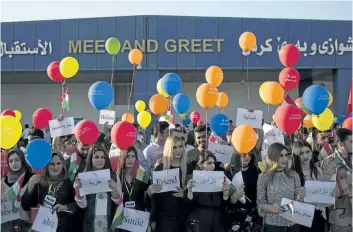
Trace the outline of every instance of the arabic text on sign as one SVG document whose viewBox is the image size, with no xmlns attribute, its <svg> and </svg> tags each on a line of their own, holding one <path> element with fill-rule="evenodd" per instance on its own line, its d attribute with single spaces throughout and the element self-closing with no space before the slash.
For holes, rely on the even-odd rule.
<svg viewBox="0 0 353 232">
<path fill-rule="evenodd" d="M 12 58 L 14 54 L 15 55 L 38 55 L 38 54 L 43 56 L 52 54 L 52 45 L 50 41 L 49 42 L 40 40 L 38 40 L 37 43 L 34 48 L 27 48 L 27 43 L 25 42 L 16 41 L 11 45 L 5 42 L 1 41 L 0 42 L 0 55 L 1 59 L 4 55 L 6 55 L 10 58 Z"/>
</svg>

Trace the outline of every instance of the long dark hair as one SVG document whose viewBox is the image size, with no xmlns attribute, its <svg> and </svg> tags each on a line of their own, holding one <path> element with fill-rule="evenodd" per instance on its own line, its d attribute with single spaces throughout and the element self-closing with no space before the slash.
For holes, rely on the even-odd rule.
<svg viewBox="0 0 353 232">
<path fill-rule="evenodd" d="M 300 175 L 302 175 L 304 176 L 301 165 L 300 158 L 300 154 L 303 147 L 308 147 L 313 154 L 313 151 L 311 146 L 308 142 L 304 141 L 296 141 L 293 145 L 293 150 L 292 152 L 294 156 L 295 167 L 295 171 Z M 314 179 L 318 180 L 318 176 L 319 172 L 317 167 L 316 166 L 314 161 L 314 157 L 312 157 L 310 161 L 310 169 L 311 171 L 310 176 Z"/>
<path fill-rule="evenodd" d="M 117 173 L 116 173 L 121 179 L 123 171 L 125 167 L 125 163 L 127 156 L 127 155 L 129 152 L 133 152 L 135 155 L 135 159 L 138 160 L 138 153 L 137 149 L 133 146 L 130 146 L 126 151 L 122 151 L 121 149 L 119 156 L 119 160 L 117 168 Z"/>
<path fill-rule="evenodd" d="M 211 151 L 207 150 L 206 152 L 199 155 L 198 160 L 197 166 L 197 170 L 201 170 L 201 165 L 205 162 L 210 158 L 214 159 L 215 163 L 215 169 L 216 171 L 217 159 L 216 157 Z"/>
<path fill-rule="evenodd" d="M 103 146 L 95 145 L 94 145 L 89 152 L 88 157 L 87 155 L 87 160 L 86 164 L 85 171 L 93 171 L 94 169 L 92 163 L 93 155 L 98 151 L 102 151 L 104 154 L 105 163 L 103 169 L 108 169 L 112 172 L 111 164 L 109 158 L 107 151 Z"/>
</svg>

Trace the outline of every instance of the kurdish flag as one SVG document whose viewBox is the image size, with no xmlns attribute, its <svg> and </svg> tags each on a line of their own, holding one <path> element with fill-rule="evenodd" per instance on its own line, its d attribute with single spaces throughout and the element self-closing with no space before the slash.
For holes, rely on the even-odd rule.
<svg viewBox="0 0 353 232">
<path fill-rule="evenodd" d="M 148 184 L 149 181 L 151 176 L 139 163 L 136 159 L 135 161 L 131 171 L 131 176 L 147 184 Z"/>
<path fill-rule="evenodd" d="M 17 213 L 20 208 L 20 204 L 21 202 L 22 196 L 20 192 L 24 180 L 25 174 L 24 172 L 8 191 L 8 193 L 7 191 L 8 197 L 12 205 L 12 209 L 14 213 Z"/>
<path fill-rule="evenodd" d="M 67 111 L 69 111 L 69 97 L 68 90 L 66 90 L 66 91 L 59 99 L 59 100 L 62 104 L 62 107 Z"/>
<path fill-rule="evenodd" d="M 237 189 L 235 185 L 225 176 L 225 181 L 230 185 L 229 196 L 231 196 L 235 193 Z"/>
<path fill-rule="evenodd" d="M 70 165 L 68 173 L 68 175 L 71 181 L 73 181 L 76 175 L 81 159 L 76 153 L 73 153 L 70 158 Z"/>
<path fill-rule="evenodd" d="M 114 218 L 112 222 L 111 229 L 114 230 L 120 225 L 122 224 L 123 220 L 123 213 L 124 209 L 123 204 L 123 198 L 121 194 L 121 198 L 120 196 L 117 206 L 118 205 Z"/>
<path fill-rule="evenodd" d="M 324 160 L 325 159 L 333 153 L 332 147 L 328 144 L 330 143 L 325 143 L 322 148 L 320 152 L 319 157 L 318 157 L 320 161 Z"/>
</svg>

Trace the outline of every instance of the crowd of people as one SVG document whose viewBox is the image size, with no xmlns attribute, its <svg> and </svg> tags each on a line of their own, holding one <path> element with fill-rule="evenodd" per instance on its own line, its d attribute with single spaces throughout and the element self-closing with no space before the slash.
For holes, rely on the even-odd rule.
<svg viewBox="0 0 353 232">
<path fill-rule="evenodd" d="M 272 143 L 267 152 L 264 171 L 259 169 L 258 164 L 261 159 L 261 147 L 263 140 L 263 132 L 257 129 L 258 141 L 254 149 L 247 154 L 239 154 L 235 151 L 229 164 L 218 162 L 216 157 L 208 148 L 209 140 L 212 136 L 206 125 L 195 126 L 191 129 L 186 126 L 177 126 L 171 130 L 168 122 L 156 122 L 148 146 L 139 135 L 134 145 L 120 155 L 118 164 L 112 162 L 109 151 L 111 146 L 108 125 L 104 125 L 97 141 L 94 145 L 83 144 L 72 135 L 53 138 L 52 145 L 53 150 L 51 160 L 40 174 L 30 168 L 25 159 L 25 145 L 33 140 L 46 137 L 44 131 L 37 129 L 29 129 L 27 124 L 22 139 L 13 149 L 2 151 L 8 166 L 2 180 L 2 202 L 12 201 L 9 191 L 21 177 L 19 218 L 1 224 L 1 232 L 30 231 L 35 215 L 34 211 L 40 206 L 48 206 L 58 214 L 58 232 L 96 232 L 125 231 L 111 226 L 119 201 L 123 200 L 124 204 L 133 202 L 132 208 L 150 212 L 148 231 L 163 232 L 261 232 L 322 232 L 326 231 L 337 232 L 352 232 L 352 131 L 344 128 L 335 129 L 332 133 L 318 132 L 313 129 L 309 131 L 300 131 L 292 138 L 286 139 L 285 144 Z M 336 187 L 332 194 L 336 199 L 334 205 L 314 204 L 315 212 L 311 228 L 302 226 L 280 216 L 285 209 L 281 203 L 282 198 L 303 202 L 305 195 L 305 184 L 307 180 L 316 181 L 336 181 Z M 222 192 L 193 192 L 194 183 L 192 174 L 194 170 L 223 171 L 230 180 L 240 171 L 244 182 L 234 193 L 230 195 L 230 184 L 224 180 Z M 147 183 L 137 180 L 131 172 L 136 159 L 147 172 L 179 168 L 180 176 L 180 186 L 175 191 L 159 193 L 162 187 L 151 180 Z M 110 169 L 109 187 L 112 191 L 81 196 L 79 191 L 82 184 L 78 177 L 79 173 L 101 170 Z M 324 143 L 330 143 L 334 149 L 334 153 L 322 161 L 317 158 Z M 224 138 L 218 138 L 216 142 L 231 146 L 231 129 Z M 77 157 L 78 167 L 73 167 L 73 154 Z M 121 182 L 121 194 L 118 190 Z M 246 201 L 240 200 L 245 196 Z M 136 126 L 137 131 L 141 130 Z"/>
</svg>

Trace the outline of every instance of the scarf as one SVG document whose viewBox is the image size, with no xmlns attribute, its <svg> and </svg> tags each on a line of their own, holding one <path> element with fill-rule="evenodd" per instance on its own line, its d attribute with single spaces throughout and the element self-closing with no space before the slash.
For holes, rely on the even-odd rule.
<svg viewBox="0 0 353 232">
<path fill-rule="evenodd" d="M 15 172 L 11 171 L 11 169 L 8 170 L 7 179 L 8 183 L 11 184 L 15 183 L 18 179 L 25 171 L 25 167 L 23 166 L 19 171 Z"/>
<path fill-rule="evenodd" d="M 343 168 L 346 169 L 347 172 L 352 172 L 352 169 L 349 167 L 348 166 L 345 161 L 341 156 L 337 150 L 336 150 L 334 154 L 333 153 L 334 161 L 335 161 L 337 166 L 336 171 L 336 181 L 338 188 L 338 196 L 341 196 L 341 191 L 340 185 L 341 179 L 339 173 L 339 169 Z"/>
</svg>

